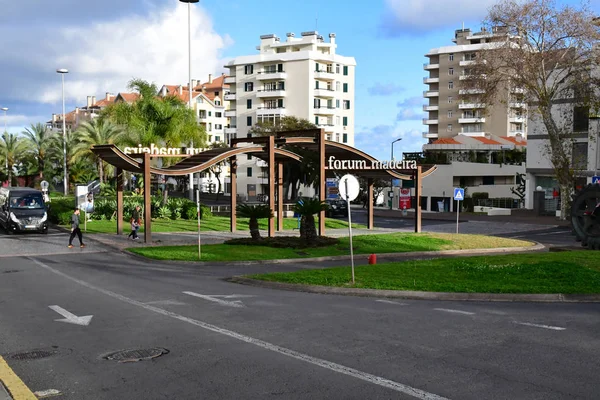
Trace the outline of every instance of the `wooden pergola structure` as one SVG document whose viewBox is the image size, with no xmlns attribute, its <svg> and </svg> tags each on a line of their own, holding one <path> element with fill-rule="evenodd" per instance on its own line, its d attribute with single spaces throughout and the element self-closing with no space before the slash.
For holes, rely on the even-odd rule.
<svg viewBox="0 0 600 400">
<path fill-rule="evenodd" d="M 114 145 L 94 145 L 91 150 L 100 158 L 116 168 L 117 184 L 117 234 L 123 234 L 123 171 L 144 175 L 144 218 L 145 222 L 144 239 L 146 243 L 151 242 L 151 195 L 150 188 L 151 174 L 178 176 L 201 172 L 218 163 L 228 160 L 230 164 L 231 194 L 231 210 L 230 229 L 233 233 L 236 229 L 237 217 L 235 212 L 237 204 L 237 156 L 248 153 L 267 162 L 268 170 L 268 203 L 270 208 L 276 212 L 278 223 L 276 228 L 274 218 L 269 218 L 268 233 L 270 237 L 275 236 L 275 230 L 283 231 L 283 167 L 285 162 L 299 162 L 303 159 L 297 154 L 289 150 L 290 146 L 300 147 L 318 154 L 319 164 L 319 199 L 324 202 L 326 198 L 325 186 L 326 178 L 346 173 L 351 173 L 366 178 L 368 182 L 368 229 L 374 228 L 373 208 L 373 181 L 378 178 L 393 178 L 405 180 L 415 179 L 416 214 L 415 219 L 415 232 L 421 232 L 420 186 L 422 178 L 435 171 L 436 166 L 430 166 L 423 172 L 423 166 L 417 166 L 416 170 L 398 170 L 375 168 L 370 167 L 379 161 L 356 148 L 340 143 L 326 140 L 324 129 L 278 132 L 271 136 L 232 139 L 230 148 L 220 148 L 212 149 L 193 155 L 181 155 L 184 159 L 170 167 L 162 168 L 152 167 L 150 162 L 153 157 L 173 157 L 173 155 L 157 155 L 148 153 L 126 154 Z M 364 161 L 365 168 L 348 170 L 330 169 L 326 163 L 327 157 L 334 157 L 339 160 Z M 325 210 L 319 213 L 319 235 L 325 235 Z"/>
</svg>

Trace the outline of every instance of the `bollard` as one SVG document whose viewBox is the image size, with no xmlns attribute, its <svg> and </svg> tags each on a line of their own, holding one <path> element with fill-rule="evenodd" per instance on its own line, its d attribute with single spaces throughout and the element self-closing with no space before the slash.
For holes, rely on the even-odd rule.
<svg viewBox="0 0 600 400">
<path fill-rule="evenodd" d="M 377 262 L 377 258 L 376 254 L 371 254 L 368 259 L 368 264 L 371 265 L 375 265 Z"/>
</svg>

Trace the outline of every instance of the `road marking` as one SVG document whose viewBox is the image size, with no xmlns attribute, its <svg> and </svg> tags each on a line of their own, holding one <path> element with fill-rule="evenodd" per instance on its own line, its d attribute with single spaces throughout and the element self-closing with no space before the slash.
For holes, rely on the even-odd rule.
<svg viewBox="0 0 600 400">
<path fill-rule="evenodd" d="M 381 299 L 375 301 L 388 304 L 401 305 L 408 305 L 408 303 L 402 303 L 394 301 Z"/>
<path fill-rule="evenodd" d="M 56 305 L 52 305 L 54 306 L 49 306 L 49 308 L 66 318 L 63 319 L 58 319 L 54 321 L 68 323 L 85 326 L 88 326 L 92 319 L 94 315 L 83 316 L 79 317 L 73 314 L 61 307 Z"/>
<path fill-rule="evenodd" d="M 95 286 L 84 281 L 70 276 L 51 267 L 33 258 L 28 258 L 33 262 L 43 268 L 53 273 L 78 284 L 129 304 L 134 305 L 159 314 L 220 334 L 299 360 L 336 372 L 346 375 L 383 387 L 403 393 L 422 400 L 449 400 L 447 398 L 378 376 L 374 375 L 339 364 L 311 356 L 245 335 L 198 320 L 197 320 L 138 301 L 108 290 Z"/>
<path fill-rule="evenodd" d="M 169 299 L 167 300 L 162 300 L 147 302 L 144 304 L 155 305 L 186 305 L 186 303 L 181 302 L 174 300 Z"/>
<path fill-rule="evenodd" d="M 245 295 L 237 294 L 234 294 L 230 295 L 211 295 L 211 297 L 222 298 L 228 298 L 226 299 L 235 298 L 246 298 L 257 297 L 254 295 Z"/>
<path fill-rule="evenodd" d="M 0 258 L 11 258 L 24 257 L 28 258 L 33 257 L 41 257 L 61 255 L 72 254 L 76 255 L 87 254 L 85 255 L 91 254 L 106 253 L 108 250 L 100 250 L 94 251 L 79 249 L 80 250 L 71 249 L 69 250 L 61 251 L 49 253 L 43 253 L 11 254 L 0 254 Z"/>
<path fill-rule="evenodd" d="M 434 308 L 434 310 L 446 312 L 451 313 L 461 314 L 468 315 L 472 315 L 476 314 L 474 312 L 470 312 L 458 310 L 441 308 Z"/>
<path fill-rule="evenodd" d="M 38 391 L 34 392 L 35 396 L 39 399 L 62 395 L 62 394 L 59 390 L 53 389 L 47 389 L 49 390 Z"/>
<path fill-rule="evenodd" d="M 2 357 L 0 357 L 0 381 L 6 388 L 10 393 L 13 399 L 26 400 L 37 400 L 37 398 L 34 394 L 14 372 Z"/>
<path fill-rule="evenodd" d="M 516 322 L 516 321 L 513 323 L 526 326 L 535 327 L 546 329 L 560 331 L 565 330 L 567 329 L 563 327 L 551 326 L 547 325 L 530 323 L 522 322 Z"/>
<path fill-rule="evenodd" d="M 228 301 L 219 299 L 208 295 L 204 295 L 192 292 L 185 291 L 182 293 L 192 296 L 200 298 L 220 304 L 226 306 L 237 308 L 242 308 L 246 306 L 238 300 L 236 301 Z"/>
</svg>

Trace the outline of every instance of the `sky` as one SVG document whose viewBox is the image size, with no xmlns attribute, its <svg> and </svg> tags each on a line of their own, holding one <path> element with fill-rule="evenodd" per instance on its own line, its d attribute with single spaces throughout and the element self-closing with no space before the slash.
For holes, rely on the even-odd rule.
<svg viewBox="0 0 600 400">
<path fill-rule="evenodd" d="M 422 133 L 426 128 L 421 121 L 426 115 L 422 110 L 425 72 L 422 64 L 428 61 L 424 56 L 431 48 L 452 45 L 454 30 L 463 27 L 478 31 L 482 20 L 495 0 L 462 0 L 458 3 L 446 0 L 373 0 L 369 1 L 311 0 L 270 4 L 261 0 L 201 0 L 191 5 L 192 53 L 192 78 L 206 81 L 209 73 L 219 75 L 227 70 L 223 67 L 227 61 L 237 56 L 255 54 L 260 35 L 273 33 L 282 38 L 289 32 L 317 31 L 326 38 L 329 33 L 336 33 L 337 53 L 356 58 L 355 146 L 382 160 L 390 160 L 392 140 L 403 138 L 393 146 L 396 159 L 401 152 L 420 151 L 423 144 Z M 66 112 L 86 103 L 86 96 L 95 95 L 99 101 L 108 92 L 126 91 L 127 82 L 134 77 L 161 84 L 186 84 L 188 76 L 187 5 L 177 0 L 104 0 L 95 2 L 68 0 L 0 0 L 0 107 L 8 107 L 7 118 L 0 114 L 2 126 L 6 121 L 9 132 L 20 132 L 29 124 L 49 121 L 52 114 L 62 112 L 61 78 L 55 71 L 59 68 L 69 68 L 69 74 L 65 75 Z M 600 11 L 599 0 L 594 0 L 591 7 Z M 575 0 L 558 0 L 563 3 Z"/>
</svg>

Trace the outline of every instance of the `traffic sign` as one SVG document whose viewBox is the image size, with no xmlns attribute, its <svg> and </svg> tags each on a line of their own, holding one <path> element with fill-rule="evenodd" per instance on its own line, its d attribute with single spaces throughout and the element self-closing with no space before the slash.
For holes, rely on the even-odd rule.
<svg viewBox="0 0 600 400">
<path fill-rule="evenodd" d="M 346 174 L 340 179 L 339 186 L 339 191 L 340 195 L 344 200 L 351 201 L 355 199 L 358 195 L 360 191 L 360 185 L 358 179 L 352 175 Z"/>
<path fill-rule="evenodd" d="M 454 200 L 460 201 L 464 200 L 464 189 L 462 188 L 454 188 Z"/>
<path fill-rule="evenodd" d="M 592 184 L 600 184 L 600 176 L 593 176 L 592 179 Z"/>
</svg>

